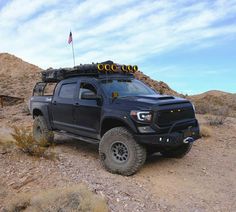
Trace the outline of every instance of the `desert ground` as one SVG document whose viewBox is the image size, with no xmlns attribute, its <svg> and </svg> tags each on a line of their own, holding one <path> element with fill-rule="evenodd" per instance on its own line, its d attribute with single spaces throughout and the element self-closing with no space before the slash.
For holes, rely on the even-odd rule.
<svg viewBox="0 0 236 212">
<path fill-rule="evenodd" d="M 31 128 L 33 121 L 27 110 L 27 101 L 31 95 L 34 84 L 39 80 L 42 69 L 7 53 L 0 53 L 0 95 L 24 98 L 24 104 L 5 98 L 3 108 L 0 107 L 0 211 L 36 211 L 27 206 L 29 195 L 34 208 L 39 204 L 42 209 L 37 211 L 44 211 L 53 203 L 59 207 L 47 211 L 73 211 L 68 209 L 77 205 L 77 195 L 74 191 L 78 188 L 78 196 L 84 196 L 82 211 L 107 211 L 106 206 L 112 211 L 192 211 L 236 211 L 236 94 L 215 91 L 211 91 L 195 96 L 185 96 L 195 103 L 197 112 L 205 115 L 197 115 L 204 136 L 193 144 L 193 148 L 187 156 L 181 159 L 175 159 L 165 158 L 157 154 L 148 157 L 146 163 L 139 172 L 132 176 L 126 177 L 109 173 L 103 169 L 99 161 L 98 152 L 98 147 L 65 137 L 56 136 L 55 144 L 46 150 L 55 157 L 49 158 L 31 156 L 19 150 L 13 142 L 11 136 L 12 126 Z M 153 80 L 139 71 L 136 77 L 163 94 L 180 95 L 163 82 Z M 224 122 L 210 127 L 208 117 L 209 113 L 219 116 L 227 117 Z M 13 206 L 14 201 L 21 203 L 17 210 L 11 210 L 8 205 Z M 89 206 L 96 206 L 95 210 Z"/>
<path fill-rule="evenodd" d="M 149 157 L 141 170 L 133 176 L 127 177 L 112 174 L 105 171 L 102 167 L 99 161 L 97 146 L 87 144 L 83 142 L 64 137 L 56 137 L 55 143 L 55 147 L 50 147 L 55 154 L 55 159 L 36 158 L 28 155 L 13 147 L 5 147 L 2 145 L 0 152 L 0 210 L 4 211 L 10 201 L 18 198 L 18 195 L 30 192 L 35 195 L 42 190 L 52 188 L 60 188 L 64 186 L 82 183 L 87 185 L 91 191 L 104 198 L 108 205 L 110 211 L 236 211 L 236 141 L 236 118 L 227 118 L 224 124 L 219 126 L 207 126 L 211 137 L 203 138 L 195 142 L 191 151 L 185 158 L 179 159 L 172 159 L 164 158 L 157 154 Z M 12 125 L 31 126 L 32 122 L 31 117 L 23 109 L 23 104 L 16 106 L 9 106 L 1 109 L 0 136 L 2 142 L 11 140 L 10 134 Z M 207 123 L 205 115 L 197 115 L 202 127 Z"/>
</svg>

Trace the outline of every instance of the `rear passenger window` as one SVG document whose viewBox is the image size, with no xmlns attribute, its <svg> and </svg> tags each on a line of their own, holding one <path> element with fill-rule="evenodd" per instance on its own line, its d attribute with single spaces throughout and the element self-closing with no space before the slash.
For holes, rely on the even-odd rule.
<svg viewBox="0 0 236 212">
<path fill-rule="evenodd" d="M 68 84 L 64 84 L 62 85 L 59 93 L 59 97 L 63 98 L 67 98 L 72 99 L 74 97 L 74 93 L 76 88 L 76 83 L 72 83 Z"/>
</svg>

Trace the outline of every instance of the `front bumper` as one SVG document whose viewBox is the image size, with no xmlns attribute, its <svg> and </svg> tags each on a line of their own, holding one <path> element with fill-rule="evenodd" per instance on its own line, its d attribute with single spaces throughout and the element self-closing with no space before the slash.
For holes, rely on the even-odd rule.
<svg viewBox="0 0 236 212">
<path fill-rule="evenodd" d="M 197 124 L 195 127 L 188 128 L 180 131 L 173 131 L 175 132 L 169 131 L 168 133 L 162 134 L 135 134 L 134 137 L 137 142 L 143 144 L 153 145 L 166 146 L 177 146 L 183 144 L 185 139 L 190 137 L 191 139 L 192 137 L 192 141 L 195 141 L 201 137 L 198 123 Z"/>
</svg>

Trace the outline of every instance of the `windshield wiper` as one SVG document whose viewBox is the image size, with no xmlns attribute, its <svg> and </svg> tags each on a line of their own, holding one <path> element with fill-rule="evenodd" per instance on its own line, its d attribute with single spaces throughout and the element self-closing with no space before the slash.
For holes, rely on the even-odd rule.
<svg viewBox="0 0 236 212">
<path fill-rule="evenodd" d="M 122 99 L 129 98 L 138 97 L 136 96 L 116 96 L 118 97 L 113 97 L 112 100 L 113 101 L 117 99 Z"/>
</svg>

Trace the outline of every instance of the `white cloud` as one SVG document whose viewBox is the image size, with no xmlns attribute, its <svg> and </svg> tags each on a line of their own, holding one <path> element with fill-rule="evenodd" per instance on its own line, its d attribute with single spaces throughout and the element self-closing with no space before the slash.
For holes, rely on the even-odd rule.
<svg viewBox="0 0 236 212">
<path fill-rule="evenodd" d="M 202 48 L 208 47 L 209 39 L 212 47 L 219 40 L 223 40 L 236 34 L 236 25 L 227 23 L 227 19 L 234 17 L 236 12 L 236 3 L 232 1 L 220 1 L 198 2 L 190 4 L 186 1 L 140 1 L 134 0 L 122 1 L 118 0 L 110 1 L 109 0 L 99 1 L 91 0 L 83 1 L 41 0 L 13 0 L 0 10 L 0 51 L 10 52 L 44 68 L 51 66 L 69 66 L 72 64 L 71 55 L 71 48 L 67 43 L 68 33 L 71 28 L 73 32 L 77 63 L 80 63 L 113 59 L 119 62 L 130 63 L 143 62 L 148 56 L 154 56 L 188 44 L 194 44 L 195 49 L 198 45 Z M 224 26 L 220 23 L 225 21 Z"/>
<path fill-rule="evenodd" d="M 59 1 L 55 0 L 36 0 L 32 1 L 28 0 L 17 0 L 9 2 L 1 11 L 0 16 L 1 23 L 0 27 L 7 27 L 11 26 L 12 27 L 23 21 L 27 21 L 27 19 L 41 9 L 45 9 L 53 5 L 55 5 Z"/>
</svg>

